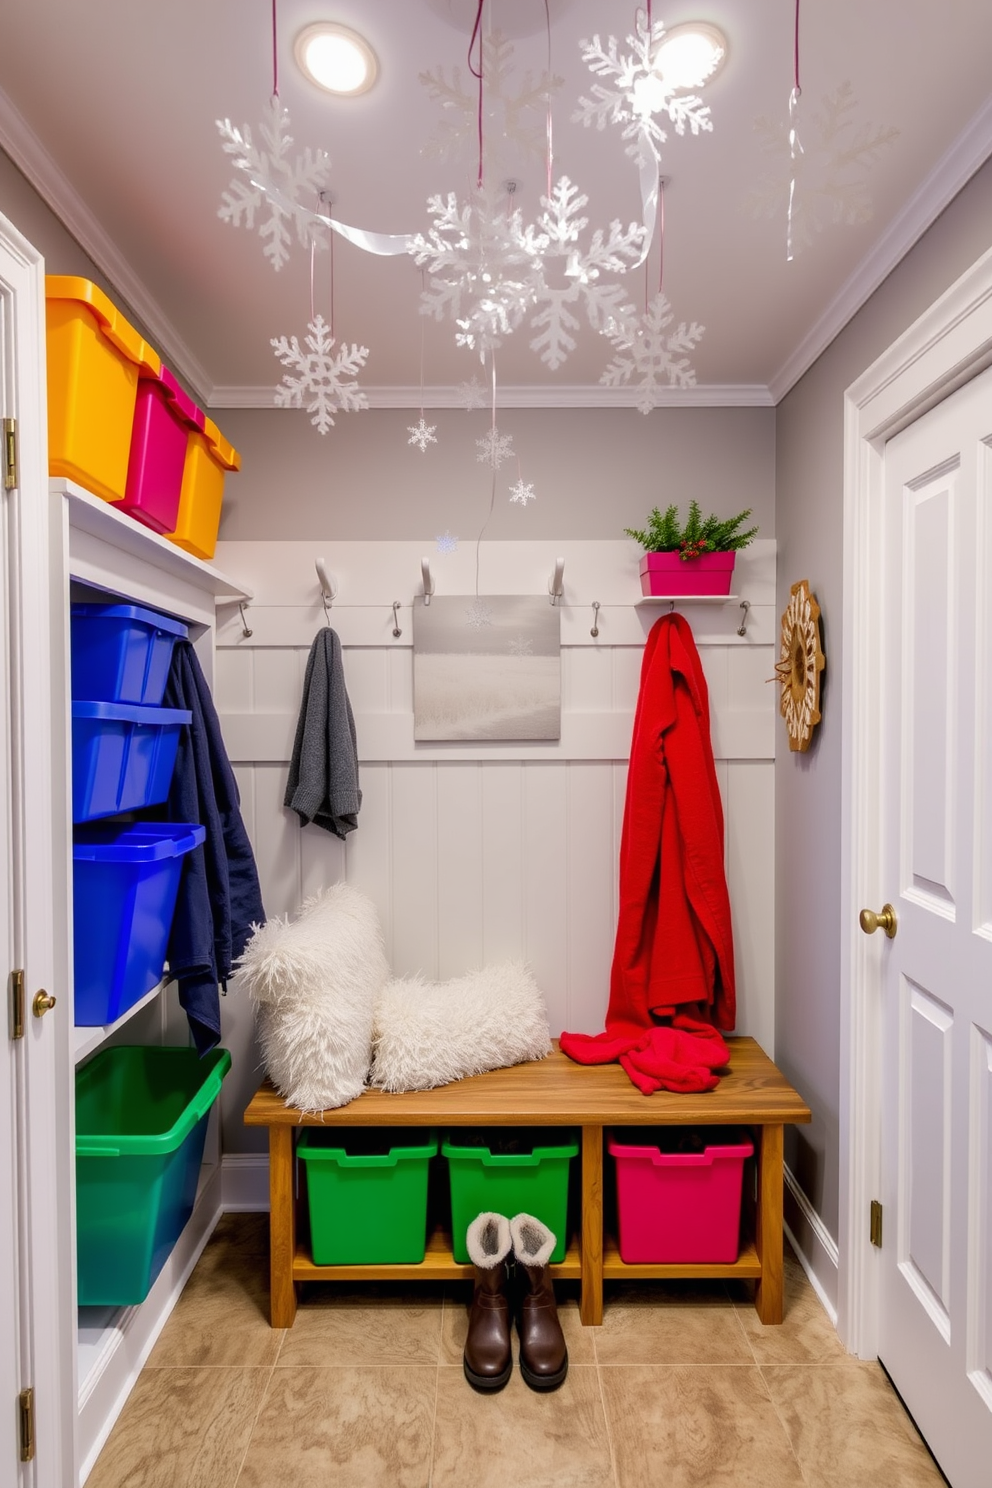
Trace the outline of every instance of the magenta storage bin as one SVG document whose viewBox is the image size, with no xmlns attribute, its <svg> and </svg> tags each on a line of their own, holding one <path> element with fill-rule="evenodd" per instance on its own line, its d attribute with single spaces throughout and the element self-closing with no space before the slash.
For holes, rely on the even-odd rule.
<svg viewBox="0 0 992 1488">
<path fill-rule="evenodd" d="M 630 1128 L 616 1130 L 608 1137 L 607 1150 L 614 1159 L 617 1195 L 618 1243 L 621 1258 L 626 1264 L 733 1263 L 738 1259 L 744 1161 L 753 1154 L 753 1143 L 747 1131 L 736 1128 Z"/>
<path fill-rule="evenodd" d="M 190 433 L 204 429 L 205 415 L 185 393 L 168 370 L 163 366 L 158 375 L 140 378 L 138 384 L 124 499 L 117 504 L 133 517 L 158 533 L 169 534 L 176 529 L 186 452 Z"/>
</svg>

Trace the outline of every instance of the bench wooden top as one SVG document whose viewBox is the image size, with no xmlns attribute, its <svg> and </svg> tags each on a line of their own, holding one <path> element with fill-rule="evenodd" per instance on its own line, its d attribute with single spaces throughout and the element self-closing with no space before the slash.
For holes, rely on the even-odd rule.
<svg viewBox="0 0 992 1488">
<path fill-rule="evenodd" d="M 432 1090 L 397 1094 L 368 1090 L 344 1106 L 308 1115 L 288 1106 L 267 1079 L 253 1097 L 243 1117 L 246 1125 L 397 1125 L 594 1125 L 785 1124 L 810 1122 L 810 1109 L 756 1042 L 747 1036 L 727 1039 L 731 1054 L 730 1068 L 714 1091 L 696 1094 L 659 1093 L 643 1097 L 618 1064 L 585 1066 L 574 1063 L 556 1047 L 548 1058 L 468 1077 Z"/>
</svg>

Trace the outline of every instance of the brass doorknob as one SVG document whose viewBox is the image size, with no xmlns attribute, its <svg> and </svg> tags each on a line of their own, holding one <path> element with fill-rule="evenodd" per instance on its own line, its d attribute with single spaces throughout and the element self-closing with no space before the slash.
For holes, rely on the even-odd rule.
<svg viewBox="0 0 992 1488">
<path fill-rule="evenodd" d="M 878 914 L 866 908 L 860 912 L 859 921 L 862 931 L 869 935 L 881 928 L 889 939 L 894 938 L 897 932 L 897 918 L 893 907 L 887 903 Z"/>
<path fill-rule="evenodd" d="M 32 1003 L 32 1008 L 33 1014 L 36 1018 L 40 1018 L 55 1006 L 57 1000 L 55 996 L 48 994 L 45 990 L 41 990 L 36 993 Z"/>
</svg>

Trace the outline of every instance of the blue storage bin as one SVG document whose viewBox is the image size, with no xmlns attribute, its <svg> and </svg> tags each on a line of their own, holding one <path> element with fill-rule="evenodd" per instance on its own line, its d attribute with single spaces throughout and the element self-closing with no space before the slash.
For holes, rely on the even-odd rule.
<svg viewBox="0 0 992 1488">
<path fill-rule="evenodd" d="M 128 604 L 74 604 L 71 608 L 71 697 L 80 700 L 132 703 L 157 707 L 162 702 L 175 642 L 188 636 L 188 629 L 184 624 L 156 611 Z"/>
<path fill-rule="evenodd" d="M 102 1026 L 112 1023 L 161 980 L 184 856 L 206 839 L 202 824 L 140 823 L 125 825 L 105 823 L 82 828 L 74 834 L 74 1019 L 76 1026 Z"/>
<path fill-rule="evenodd" d="M 178 747 L 180 727 L 191 723 L 191 711 L 143 707 L 139 705 L 76 701 L 72 703 L 72 808 L 74 824 L 163 802 L 168 795 Z"/>
</svg>

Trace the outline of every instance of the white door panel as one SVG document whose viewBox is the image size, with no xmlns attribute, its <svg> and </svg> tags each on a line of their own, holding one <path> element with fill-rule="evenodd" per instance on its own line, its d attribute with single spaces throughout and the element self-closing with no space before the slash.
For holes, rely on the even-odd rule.
<svg viewBox="0 0 992 1488">
<path fill-rule="evenodd" d="M 879 1354 L 954 1488 L 987 1488 L 992 1450 L 992 1330 L 990 1202 L 992 1179 L 992 792 L 987 788 L 992 762 L 988 585 L 992 584 L 989 442 L 992 438 L 992 372 L 986 372 L 913 424 L 886 446 L 883 677 L 882 896 L 895 905 L 899 933 L 881 948 L 883 1012 L 882 1198 L 885 1220 Z"/>
</svg>

